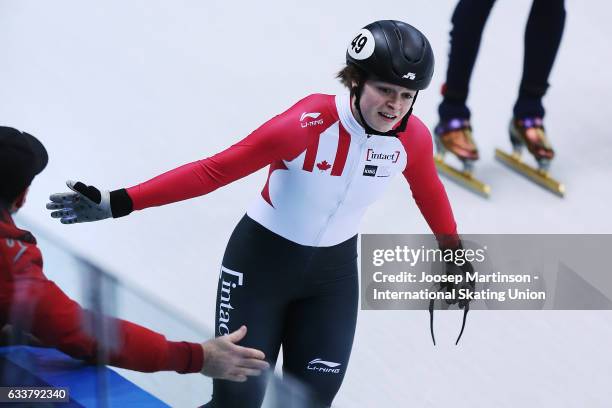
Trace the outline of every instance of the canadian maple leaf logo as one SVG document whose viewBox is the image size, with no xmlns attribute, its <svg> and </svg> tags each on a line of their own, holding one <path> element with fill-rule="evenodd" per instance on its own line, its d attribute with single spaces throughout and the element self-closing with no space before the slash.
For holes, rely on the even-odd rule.
<svg viewBox="0 0 612 408">
<path fill-rule="evenodd" d="M 323 171 L 325 171 L 332 167 L 331 166 L 326 160 L 323 161 L 317 164 L 317 168 Z"/>
</svg>

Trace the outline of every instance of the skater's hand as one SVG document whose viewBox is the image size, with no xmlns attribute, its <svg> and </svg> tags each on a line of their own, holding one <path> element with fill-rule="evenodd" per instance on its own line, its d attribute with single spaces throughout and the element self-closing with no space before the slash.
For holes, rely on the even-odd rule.
<svg viewBox="0 0 612 408">
<path fill-rule="evenodd" d="M 50 195 L 51 202 L 46 204 L 46 209 L 53 210 L 50 214 L 52 218 L 59 218 L 61 223 L 69 224 L 96 221 L 112 217 L 110 198 L 110 192 L 106 190 L 101 191 L 93 186 L 88 186 L 80 182 L 74 182 L 69 180 L 65 183 L 72 192 L 58 193 Z"/>
<path fill-rule="evenodd" d="M 265 356 L 263 352 L 255 349 L 243 347 L 236 344 L 245 337 L 247 330 L 246 326 L 241 326 L 239 329 L 227 335 L 210 340 L 202 344 L 204 351 L 204 365 L 201 371 L 203 375 L 215 378 L 239 382 L 243 382 L 247 380 L 247 376 L 259 376 L 262 371 L 269 368 L 269 364 L 264 360 Z"/>
<path fill-rule="evenodd" d="M 53 211 L 50 214 L 52 218 L 59 218 L 61 223 L 66 224 L 70 224 L 96 221 L 112 217 L 117 218 L 127 215 L 132 212 L 132 201 L 129 195 L 125 189 L 111 191 L 105 190 L 100 190 L 93 186 L 88 186 L 81 182 L 66 181 L 66 183 L 72 192 L 58 193 L 50 195 L 51 202 L 46 204 L 46 208 Z"/>
<path fill-rule="evenodd" d="M 468 294 L 475 292 L 475 283 L 474 279 L 467 280 L 467 272 L 473 275 L 474 271 L 472 264 L 468 261 L 464 260 L 465 263 L 460 266 L 452 262 L 446 263 L 446 274 L 449 275 L 461 276 L 461 282 L 449 282 L 445 283 L 446 288 L 442 288 L 448 291 L 455 289 L 456 299 L 446 299 L 447 304 L 457 304 L 460 309 L 465 308 L 470 303 L 471 299 L 470 297 L 461 299 L 458 299 L 460 293 Z"/>
<path fill-rule="evenodd" d="M 452 260 L 445 262 L 445 272 L 447 276 L 453 276 L 456 278 L 440 284 L 440 290 L 444 292 L 452 292 L 454 288 L 455 298 L 445 300 L 447 304 L 458 304 L 458 308 L 464 309 L 471 301 L 470 297 L 459 299 L 459 293 L 467 294 L 475 292 L 475 283 L 474 279 L 468 279 L 467 274 L 474 275 L 474 269 L 471 263 L 466 259 L 461 242 L 455 243 L 452 248 L 441 248 L 444 252 L 449 251 L 453 251 Z"/>
</svg>

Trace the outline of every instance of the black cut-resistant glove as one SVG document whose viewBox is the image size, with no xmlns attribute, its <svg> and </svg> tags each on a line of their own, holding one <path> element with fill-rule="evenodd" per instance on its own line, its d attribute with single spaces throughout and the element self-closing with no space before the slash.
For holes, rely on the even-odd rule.
<svg viewBox="0 0 612 408">
<path fill-rule="evenodd" d="M 475 290 L 475 283 L 474 279 L 468 279 L 468 273 L 473 277 L 474 271 L 473 265 L 461 255 L 453 256 L 454 261 L 447 262 L 445 263 L 446 275 L 453 275 L 462 277 L 460 282 L 445 282 L 441 284 L 441 290 L 446 291 L 451 291 L 455 288 L 455 298 L 446 300 L 446 304 L 457 304 L 460 309 L 466 308 L 469 304 L 471 300 L 469 296 L 465 299 L 459 299 L 459 293 L 472 294 Z M 455 250 L 458 254 L 461 248 Z"/>
<path fill-rule="evenodd" d="M 469 304 L 472 300 L 470 295 L 475 291 L 475 282 L 472 276 L 468 277 L 468 273 L 473 276 L 474 270 L 472 265 L 465 257 L 461 243 L 453 248 L 439 248 L 445 252 L 452 251 L 452 260 L 445 263 L 445 272 L 447 276 L 450 275 L 461 276 L 461 280 L 456 279 L 449 281 L 440 283 L 439 291 L 446 292 L 451 292 L 455 290 L 455 298 L 444 300 L 448 304 L 458 304 L 458 307 L 464 310 L 461 330 L 455 344 L 457 345 L 463 333 L 469 308 Z M 432 338 L 434 345 L 436 344 L 433 326 L 434 314 L 434 300 L 432 299 L 429 304 L 430 324 L 430 329 Z"/>
</svg>

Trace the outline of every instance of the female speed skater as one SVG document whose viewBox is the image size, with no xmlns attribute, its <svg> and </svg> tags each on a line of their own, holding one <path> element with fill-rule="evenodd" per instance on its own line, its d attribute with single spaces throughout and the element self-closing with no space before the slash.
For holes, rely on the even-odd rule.
<svg viewBox="0 0 612 408">
<path fill-rule="evenodd" d="M 178 167 L 141 184 L 125 189 L 106 191 L 78 182 L 67 182 L 73 192 L 54 194 L 47 206 L 52 216 L 67 224 L 121 217 L 135 211 L 201 196 L 269 165 L 267 180 L 260 194 L 234 229 L 226 248 L 219 276 L 215 318 L 216 334 L 223 335 L 247 324 L 250 332 L 239 344 L 262 350 L 273 366 L 283 345 L 283 370 L 309 386 L 322 406 L 330 406 L 345 376 L 354 337 L 358 303 L 357 235 L 360 221 L 367 207 L 380 197 L 393 177 L 401 173 L 409 184 L 415 201 L 441 246 L 450 247 L 459 245 L 455 220 L 445 191 L 436 173 L 431 135 L 426 127 L 412 112 L 417 95 L 429 85 L 434 71 L 434 57 L 429 42 L 419 30 L 401 21 L 386 20 L 373 22 L 361 29 L 348 45 L 345 66 L 337 76 L 350 92 L 340 95 L 311 94 L 268 121 L 245 138 L 214 156 Z M 265 381 L 258 377 L 239 384 L 215 379 L 212 399 L 205 407 L 260 407 L 265 393 Z"/>
<path fill-rule="evenodd" d="M 513 159 L 506 154 L 502 155 L 499 159 L 543 186 L 559 194 L 563 194 L 563 188 L 544 176 L 554 156 L 554 151 L 546 136 L 543 123 L 545 112 L 542 100 L 549 86 L 548 80 L 558 51 L 564 29 L 566 12 L 564 6 L 564 0 L 533 0 L 524 35 L 524 55 L 522 76 L 509 127 L 510 139 L 517 158 L 524 147 L 534 156 L 540 171 L 531 171 L 523 166 L 514 166 L 505 159 Z M 482 187 L 469 176 L 475 161 L 479 159 L 479 152 L 472 136 L 471 113 L 466 103 L 471 75 L 478 53 L 483 30 L 495 0 L 460 0 L 453 12 L 449 59 L 445 84 L 442 89 L 443 98 L 438 110 L 440 119 L 435 131 L 438 152 L 441 156 L 447 151 L 456 156 L 463 164 L 465 177 L 453 177 L 461 183 L 478 190 Z"/>
</svg>

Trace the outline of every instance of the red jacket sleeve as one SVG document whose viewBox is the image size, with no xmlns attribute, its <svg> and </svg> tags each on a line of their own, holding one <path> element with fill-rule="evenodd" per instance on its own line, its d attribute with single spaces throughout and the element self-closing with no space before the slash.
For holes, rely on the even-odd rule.
<svg viewBox="0 0 612 408">
<path fill-rule="evenodd" d="M 438 176 L 433 159 L 433 147 L 431 134 L 427 128 L 414 114 L 410 119 L 408 129 L 399 136 L 408 154 L 408 162 L 403 174 L 410 186 L 414 200 L 432 231 L 442 246 L 453 246 L 458 242 L 457 227 L 445 189 Z"/>
<path fill-rule="evenodd" d="M 310 137 L 296 137 L 295 132 L 291 132 L 299 123 L 300 115 L 314 106 L 321 110 L 330 109 L 331 96 L 315 94 L 303 99 L 283 113 L 271 119 L 242 140 L 225 150 L 211 157 L 184 165 L 160 175 L 146 182 L 127 189 L 129 195 L 132 200 L 134 211 L 154 206 L 159 206 L 200 196 L 248 175 L 279 159 L 292 160 L 305 150 L 310 141 Z"/>
<path fill-rule="evenodd" d="M 199 372 L 203 365 L 203 350 L 200 344 L 194 343 L 168 341 L 163 335 L 127 321 L 106 317 L 100 317 L 81 307 L 67 296 L 51 281 L 46 278 L 42 271 L 42 260 L 39 249 L 34 244 L 27 244 L 18 261 L 13 263 L 14 256 L 11 251 L 20 249 L 16 244 L 10 249 L 3 238 L 0 242 L 3 271 L 0 286 L 0 320 L 4 323 L 17 324 L 38 338 L 46 345 L 54 347 L 73 357 L 94 363 L 100 360 L 100 343 L 90 329 L 94 320 L 104 318 L 106 326 L 112 329 L 108 332 L 109 344 L 102 345 L 108 360 L 102 363 L 123 368 L 147 372 L 168 370 L 182 373 Z"/>
</svg>

